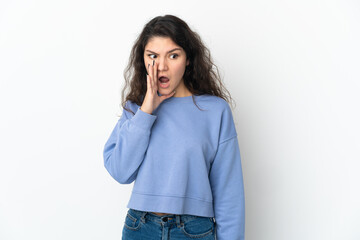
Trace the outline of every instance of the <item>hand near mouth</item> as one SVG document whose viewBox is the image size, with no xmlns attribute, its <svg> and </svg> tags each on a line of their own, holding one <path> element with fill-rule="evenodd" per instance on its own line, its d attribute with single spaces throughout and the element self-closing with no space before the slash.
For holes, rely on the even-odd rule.
<svg viewBox="0 0 360 240">
<path fill-rule="evenodd" d="M 150 114 L 161 104 L 161 102 L 168 98 L 172 97 L 175 93 L 175 91 L 167 95 L 158 96 L 157 92 L 158 90 L 158 83 L 157 68 L 157 64 L 154 59 L 153 61 L 153 65 L 149 64 L 148 67 L 147 84 L 147 90 L 142 106 L 139 108 L 143 111 Z"/>
</svg>

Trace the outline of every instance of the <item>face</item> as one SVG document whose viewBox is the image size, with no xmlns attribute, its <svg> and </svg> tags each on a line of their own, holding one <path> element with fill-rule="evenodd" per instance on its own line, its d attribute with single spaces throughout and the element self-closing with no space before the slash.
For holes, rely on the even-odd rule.
<svg viewBox="0 0 360 240">
<path fill-rule="evenodd" d="M 186 53 L 182 48 L 172 41 L 172 39 L 167 37 L 160 37 L 156 36 L 149 39 L 149 40 L 145 47 L 144 54 L 144 62 L 146 69 L 149 63 L 151 65 L 154 59 L 157 64 L 157 73 L 158 79 L 157 84 L 159 93 L 162 95 L 166 95 L 171 93 L 175 90 L 176 92 L 173 97 L 179 97 L 190 96 L 191 92 L 186 88 L 184 84 L 183 77 L 185 69 L 189 62 L 186 58 Z M 169 82 L 165 84 L 161 84 L 160 80 L 162 76 L 163 76 L 169 79 Z"/>
</svg>

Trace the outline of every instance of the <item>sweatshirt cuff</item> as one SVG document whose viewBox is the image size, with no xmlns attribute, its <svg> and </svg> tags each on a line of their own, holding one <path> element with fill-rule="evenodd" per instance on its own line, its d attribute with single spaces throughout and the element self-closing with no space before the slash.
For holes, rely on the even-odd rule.
<svg viewBox="0 0 360 240">
<path fill-rule="evenodd" d="M 140 107 L 139 107 L 137 111 L 131 120 L 136 126 L 145 130 L 149 130 L 151 128 L 155 121 L 157 117 L 156 115 L 149 114 L 141 110 Z"/>
</svg>

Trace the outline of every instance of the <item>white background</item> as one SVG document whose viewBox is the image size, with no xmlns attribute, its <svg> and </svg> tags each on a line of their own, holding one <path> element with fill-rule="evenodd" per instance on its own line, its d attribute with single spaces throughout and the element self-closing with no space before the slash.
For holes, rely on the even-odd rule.
<svg viewBox="0 0 360 240">
<path fill-rule="evenodd" d="M 118 119 L 117 115 L 121 113 L 120 99 L 123 82 L 123 74 L 133 42 L 147 21 L 158 15 L 173 14 L 183 18 L 193 30 L 198 32 L 210 50 L 228 89 L 236 102 L 233 112 L 241 151 L 246 197 L 246 240 L 360 240 L 360 173 L 360 127 L 360 93 L 360 46 L 360 3 L 354 0 L 250 1 L 133 1 L 83 1 L 77 0 L 47 1 L 43 0 L 19 1 L 1 0 L 0 5 L 0 109 L 1 113 L 0 190 L 0 240 L 37 240 L 120 239 L 132 185 L 122 185 L 113 180 L 104 167 L 102 153 L 104 145 Z"/>
</svg>

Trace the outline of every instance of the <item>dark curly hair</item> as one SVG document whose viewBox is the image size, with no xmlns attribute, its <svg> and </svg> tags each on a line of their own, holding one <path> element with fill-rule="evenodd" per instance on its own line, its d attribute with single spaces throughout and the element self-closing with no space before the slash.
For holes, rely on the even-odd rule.
<svg viewBox="0 0 360 240">
<path fill-rule="evenodd" d="M 210 52 L 203 42 L 198 34 L 190 29 L 186 22 L 175 16 L 169 14 L 164 16 L 158 16 L 149 21 L 144 27 L 141 33 L 135 41 L 131 51 L 128 64 L 124 72 L 125 85 L 122 91 L 122 107 L 130 112 L 135 113 L 125 107 L 125 103 L 129 100 L 141 106 L 147 90 L 147 84 L 146 77 L 147 73 L 144 61 L 144 49 L 150 38 L 158 36 L 171 38 L 176 44 L 183 48 L 189 61 L 189 65 L 186 67 L 183 78 L 184 84 L 193 95 L 193 101 L 196 106 L 194 95 L 208 94 L 217 96 L 228 102 L 232 99 L 230 94 L 223 84 L 217 67 L 213 62 Z M 125 91 L 130 83 L 130 90 L 124 101 Z"/>
</svg>

